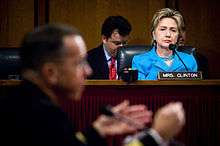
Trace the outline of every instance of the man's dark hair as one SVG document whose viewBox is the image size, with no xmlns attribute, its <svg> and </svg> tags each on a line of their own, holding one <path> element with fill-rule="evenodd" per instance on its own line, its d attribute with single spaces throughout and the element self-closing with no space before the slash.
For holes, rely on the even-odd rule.
<svg viewBox="0 0 220 146">
<path fill-rule="evenodd" d="M 23 40 L 21 45 L 20 58 L 21 56 L 22 69 L 27 69 L 27 68 L 35 70 L 39 69 L 44 63 L 49 61 L 53 61 L 60 58 L 63 54 L 63 39 L 65 36 L 72 35 L 80 35 L 79 31 L 75 28 L 64 25 L 59 24 L 50 24 L 35 29 L 34 31 L 27 34 L 26 35 Z"/>
<path fill-rule="evenodd" d="M 116 29 L 118 29 L 119 34 L 122 36 L 130 35 L 128 34 L 130 33 L 132 28 L 131 29 L 131 25 L 128 21 L 128 20 L 121 16 L 109 16 L 104 22 L 102 25 L 101 34 L 108 38 L 111 37 L 112 32 Z"/>
</svg>

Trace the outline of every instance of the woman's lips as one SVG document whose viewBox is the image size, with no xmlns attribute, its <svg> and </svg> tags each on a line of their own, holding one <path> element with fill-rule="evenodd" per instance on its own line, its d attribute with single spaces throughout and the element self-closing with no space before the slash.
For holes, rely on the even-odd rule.
<svg viewBox="0 0 220 146">
<path fill-rule="evenodd" d="M 168 40 L 164 40 L 165 43 L 172 43 L 172 41 Z"/>
</svg>

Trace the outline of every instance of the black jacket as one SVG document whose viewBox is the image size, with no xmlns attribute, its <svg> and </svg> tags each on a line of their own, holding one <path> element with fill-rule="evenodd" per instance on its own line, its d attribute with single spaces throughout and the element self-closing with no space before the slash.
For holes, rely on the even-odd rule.
<svg viewBox="0 0 220 146">
<path fill-rule="evenodd" d="M 3 146 L 19 145 L 26 146 L 26 145 L 31 146 L 107 146 L 106 141 L 92 128 L 87 129 L 81 132 L 85 137 L 86 141 L 87 142 L 83 142 L 76 137 L 76 132 L 73 128 L 72 123 L 64 112 L 58 107 L 51 102 L 48 96 L 44 93 L 34 84 L 30 82 L 25 80 L 19 85 L 10 89 L 8 95 L 0 98 L 0 134 L 1 136 L 0 141 L 0 145 Z M 157 146 L 157 144 L 151 136 L 146 133 L 144 137 L 139 140 L 146 146 Z M 132 143 L 129 145 L 132 146 Z"/>
<path fill-rule="evenodd" d="M 51 102 L 47 95 L 42 92 L 37 86 L 28 81 L 23 81 L 19 86 L 14 88 L 10 90 L 9 96 L 4 98 L 2 97 L 0 101 L 0 118 L 1 116 L 0 125 L 0 129 L 1 136 L 0 145 L 11 145 L 15 144 L 18 145 L 41 146 L 57 146 L 55 145 L 64 146 L 86 146 L 84 145 L 93 146 L 97 146 L 106 145 L 104 139 L 102 139 L 94 129 L 87 129 L 87 131 L 81 133 L 86 137 L 87 145 L 76 138 L 75 133 L 76 132 L 72 126 L 72 123 L 68 119 L 67 115 L 58 107 Z"/>
<path fill-rule="evenodd" d="M 87 78 L 90 79 L 109 79 L 109 70 L 107 60 L 104 52 L 103 45 L 102 43 L 100 46 L 89 51 L 88 50 L 88 55 L 87 60 L 91 67 L 93 71 L 93 74 L 89 77 Z"/>
</svg>

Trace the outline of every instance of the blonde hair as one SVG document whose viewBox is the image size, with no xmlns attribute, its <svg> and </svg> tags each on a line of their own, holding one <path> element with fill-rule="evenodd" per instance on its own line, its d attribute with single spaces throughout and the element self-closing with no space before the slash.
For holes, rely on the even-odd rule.
<svg viewBox="0 0 220 146">
<path fill-rule="evenodd" d="M 176 22 L 179 35 L 181 35 L 184 31 L 185 33 L 185 23 L 183 17 L 179 11 L 176 11 L 172 9 L 168 8 L 165 8 L 158 10 L 154 15 L 151 22 L 151 35 L 153 32 L 157 27 L 160 21 L 164 18 L 172 18 Z M 153 39 L 152 42 L 154 41 Z"/>
</svg>

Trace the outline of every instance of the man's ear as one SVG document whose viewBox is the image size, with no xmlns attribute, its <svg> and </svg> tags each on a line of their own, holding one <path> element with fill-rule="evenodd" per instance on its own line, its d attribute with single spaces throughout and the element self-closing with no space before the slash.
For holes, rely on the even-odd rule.
<svg viewBox="0 0 220 146">
<path fill-rule="evenodd" d="M 58 70 L 57 66 L 53 63 L 46 63 L 42 66 L 42 70 L 41 73 L 47 83 L 51 85 L 55 85 L 58 81 Z"/>
<path fill-rule="evenodd" d="M 107 43 L 107 37 L 103 35 L 102 36 L 102 41 L 103 43 Z"/>
</svg>

